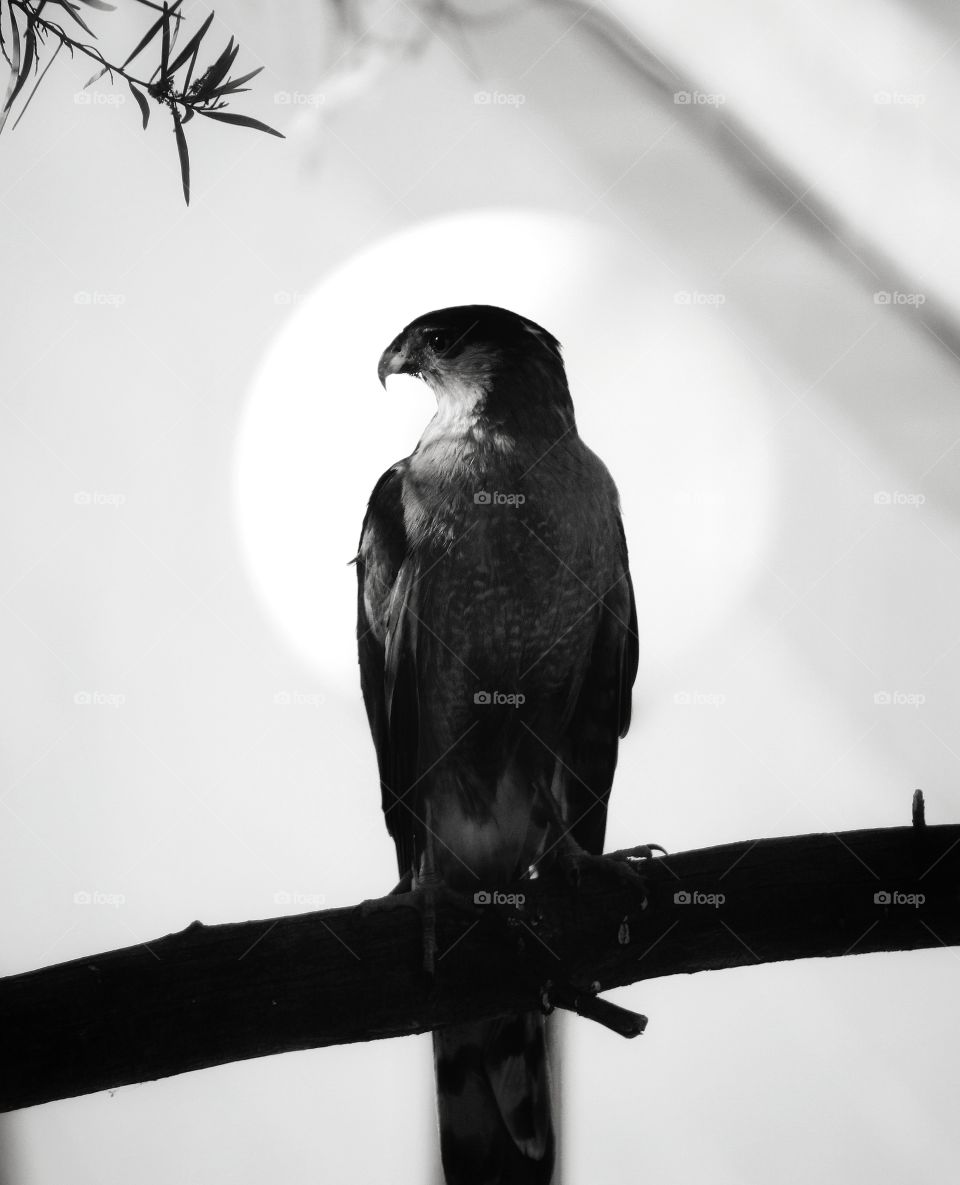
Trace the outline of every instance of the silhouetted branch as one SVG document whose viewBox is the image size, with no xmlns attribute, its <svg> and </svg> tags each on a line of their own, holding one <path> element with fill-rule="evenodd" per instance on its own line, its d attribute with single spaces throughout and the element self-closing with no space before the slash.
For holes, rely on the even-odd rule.
<svg viewBox="0 0 960 1185">
<path fill-rule="evenodd" d="M 213 21 L 212 11 L 179 52 L 174 52 L 182 18 L 179 10 L 183 0 L 159 4 L 151 0 L 137 0 L 141 5 L 160 13 L 121 65 L 109 61 L 95 46 L 68 33 L 59 20 L 71 19 L 92 38 L 97 37 L 81 14 L 81 4 L 100 11 L 110 11 L 115 7 L 100 0 L 0 0 L 0 48 L 10 68 L 7 89 L 0 108 L 0 133 L 32 73 L 36 73 L 48 40 L 56 46 L 24 103 L 16 122 L 22 117 L 46 71 L 62 48 L 86 56 L 101 67 L 84 86 L 84 90 L 105 75 L 125 81 L 138 107 L 144 130 L 150 118 L 150 102 L 170 109 L 178 151 L 185 202 L 189 203 L 190 181 L 188 152 L 183 127 L 194 115 L 262 131 L 282 138 L 282 134 L 257 119 L 224 110 L 230 97 L 250 89 L 244 85 L 262 71 L 262 66 L 235 79 L 229 76 L 240 48 L 231 37 L 225 49 L 202 71 L 196 70 L 203 41 Z M 159 39 L 160 61 L 146 77 L 139 77 L 127 70 L 133 61 Z"/>
<path fill-rule="evenodd" d="M 643 1019 L 595 996 L 597 992 L 659 976 L 796 959 L 960 944 L 960 826 L 915 827 L 764 839 L 681 853 L 643 862 L 643 881 L 624 873 L 626 852 L 587 864 L 576 886 L 560 873 L 503 887 L 504 895 L 485 887 L 489 904 L 458 903 L 443 895 L 436 901 L 438 956 L 432 980 L 423 970 L 421 916 L 409 894 L 347 908 L 256 922 L 192 927 L 156 941 L 0 980 L 0 1109 L 10 1109 L 267 1054 L 402 1035 L 521 1009 L 567 1007 L 628 1035 L 642 1031 Z"/>
</svg>

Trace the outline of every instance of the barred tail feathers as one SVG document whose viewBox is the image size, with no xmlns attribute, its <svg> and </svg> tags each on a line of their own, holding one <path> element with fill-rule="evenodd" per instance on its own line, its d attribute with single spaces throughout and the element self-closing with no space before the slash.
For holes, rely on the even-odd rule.
<svg viewBox="0 0 960 1185">
<path fill-rule="evenodd" d="M 543 1015 L 531 1012 L 443 1029 L 433 1034 L 442 1161 L 447 1185 L 549 1185 L 553 1170 L 554 1148 Z"/>
</svg>

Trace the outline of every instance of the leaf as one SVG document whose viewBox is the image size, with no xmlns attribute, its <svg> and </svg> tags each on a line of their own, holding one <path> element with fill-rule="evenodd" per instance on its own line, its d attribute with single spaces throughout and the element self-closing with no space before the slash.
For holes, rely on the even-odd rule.
<svg viewBox="0 0 960 1185">
<path fill-rule="evenodd" d="M 80 2 L 100 11 L 115 11 L 116 6 L 105 2 L 105 0 L 80 0 Z"/>
<path fill-rule="evenodd" d="M 69 16 L 86 32 L 96 40 L 96 35 L 87 23 L 79 14 L 79 8 L 78 4 L 70 3 L 69 0 L 53 0 L 66 10 Z"/>
<path fill-rule="evenodd" d="M 190 60 L 182 90 L 185 95 L 191 88 L 191 82 L 196 65 L 199 49 L 199 45 L 194 50 Z"/>
<path fill-rule="evenodd" d="M 171 109 L 173 117 L 174 129 L 177 145 L 185 203 L 189 206 L 190 194 L 190 177 L 189 160 L 186 139 L 183 131 L 181 117 L 175 105 Z"/>
<path fill-rule="evenodd" d="M 248 82 L 263 70 L 265 66 L 261 66 L 237 79 L 228 80 L 219 90 L 219 94 L 224 95 L 230 93 L 237 93 L 244 83 Z"/>
<path fill-rule="evenodd" d="M 16 99 L 27 80 L 33 62 L 36 43 L 35 21 L 31 13 L 27 14 L 27 26 L 24 38 L 24 47 L 22 60 L 20 59 L 19 32 L 15 21 L 11 22 L 16 31 L 15 56 L 18 63 L 15 80 L 11 75 L 12 90 L 8 84 L 8 90 L 0 119 L 0 131 L 5 122 Z"/>
<path fill-rule="evenodd" d="M 184 48 L 170 64 L 169 69 L 170 74 L 175 73 L 198 48 L 203 37 L 212 23 L 215 14 L 212 10 L 200 28 L 189 40 Z"/>
<path fill-rule="evenodd" d="M 145 131 L 147 129 L 150 113 L 150 108 L 147 100 L 140 90 L 131 82 L 128 79 L 128 86 L 140 110 L 142 118 L 142 126 Z"/>
<path fill-rule="evenodd" d="M 284 134 L 256 119 L 245 115 L 222 111 L 197 108 L 198 113 L 212 119 L 265 132 L 279 138 L 285 138 Z"/>
<path fill-rule="evenodd" d="M 220 82 L 225 78 L 232 66 L 239 49 L 239 45 L 235 45 L 232 35 L 229 43 L 214 64 L 208 68 L 201 80 L 202 88 L 197 90 L 201 97 L 211 96 Z"/>
<path fill-rule="evenodd" d="M 175 13 L 183 0 L 175 0 L 174 4 L 169 7 L 164 3 L 163 14 L 151 27 L 124 62 L 121 69 L 125 69 L 135 57 L 137 57 L 163 27 L 166 20 Z"/>
<path fill-rule="evenodd" d="M 0 133 L 3 130 L 12 105 L 21 62 L 21 51 L 19 27 L 11 9 L 10 16 L 12 47 L 11 70 L 9 77 L 7 88 L 2 107 L 0 107 Z"/>
<path fill-rule="evenodd" d="M 162 85 L 166 83 L 169 77 L 170 22 L 169 19 L 169 10 L 165 2 L 161 24 L 162 39 L 161 48 L 160 79 Z"/>
<path fill-rule="evenodd" d="M 15 130 L 24 115 L 37 91 L 46 73 L 52 65 L 56 57 L 62 48 L 64 43 L 60 41 L 43 70 L 38 77 L 17 118 L 13 125 L 13 130 Z"/>
<path fill-rule="evenodd" d="M 104 62 L 102 69 L 90 78 L 84 85 L 82 89 L 86 89 L 109 73 L 111 78 L 112 83 L 114 80 L 113 73 L 116 68 L 105 62 L 102 56 L 98 51 L 92 50 L 92 47 L 88 47 L 94 52 L 97 58 Z"/>
</svg>

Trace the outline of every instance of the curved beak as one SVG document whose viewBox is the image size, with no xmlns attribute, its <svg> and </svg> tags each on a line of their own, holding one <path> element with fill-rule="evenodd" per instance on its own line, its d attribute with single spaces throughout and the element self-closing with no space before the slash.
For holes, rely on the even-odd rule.
<svg viewBox="0 0 960 1185">
<path fill-rule="evenodd" d="M 386 379 L 389 375 L 412 372 L 408 351 L 400 334 L 386 349 L 381 356 L 378 367 L 378 376 L 382 385 L 386 388 Z"/>
</svg>

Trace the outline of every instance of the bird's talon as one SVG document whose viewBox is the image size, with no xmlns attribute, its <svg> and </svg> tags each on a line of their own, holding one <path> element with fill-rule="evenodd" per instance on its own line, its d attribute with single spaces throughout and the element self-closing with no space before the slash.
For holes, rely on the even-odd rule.
<svg viewBox="0 0 960 1185">
<path fill-rule="evenodd" d="M 633 849 L 625 856 L 625 860 L 629 863 L 641 864 L 648 860 L 652 860 L 656 858 L 655 852 L 663 855 L 667 855 L 667 850 L 659 844 L 652 843 L 650 844 L 640 845 Z"/>
</svg>

